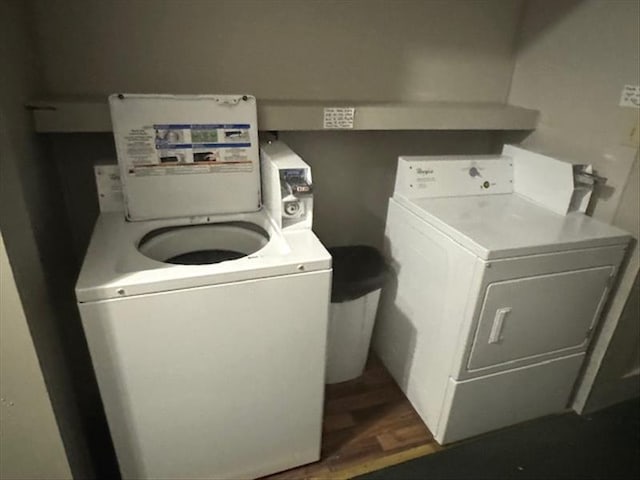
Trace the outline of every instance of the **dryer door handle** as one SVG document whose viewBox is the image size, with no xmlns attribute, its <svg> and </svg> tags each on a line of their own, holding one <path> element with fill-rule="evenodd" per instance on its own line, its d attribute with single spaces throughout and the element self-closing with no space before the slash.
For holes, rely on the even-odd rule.
<svg viewBox="0 0 640 480">
<path fill-rule="evenodd" d="M 489 344 L 494 344 L 499 343 L 502 339 L 502 332 L 504 327 L 504 323 L 507 315 L 512 311 L 511 307 L 506 307 L 497 309 L 492 326 L 489 336 L 488 341 Z"/>
</svg>

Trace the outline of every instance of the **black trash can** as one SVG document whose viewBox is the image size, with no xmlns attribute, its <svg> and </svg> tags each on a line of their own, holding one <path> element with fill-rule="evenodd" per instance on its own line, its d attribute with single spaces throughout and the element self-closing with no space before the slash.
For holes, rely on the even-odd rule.
<svg viewBox="0 0 640 480">
<path fill-rule="evenodd" d="M 329 247 L 333 260 L 333 275 L 327 351 L 326 383 L 339 383 L 356 378 L 362 374 L 367 358 L 381 289 L 388 277 L 388 269 L 384 258 L 377 249 L 367 246 Z"/>
</svg>

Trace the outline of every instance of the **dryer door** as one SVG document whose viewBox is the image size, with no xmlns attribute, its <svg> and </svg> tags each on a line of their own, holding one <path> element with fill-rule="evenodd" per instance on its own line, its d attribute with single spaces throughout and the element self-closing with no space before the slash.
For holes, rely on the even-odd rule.
<svg viewBox="0 0 640 480">
<path fill-rule="evenodd" d="M 503 281 L 490 284 L 487 289 L 468 363 L 468 370 L 475 370 L 498 365 L 504 363 L 556 352 L 561 353 L 575 353 L 575 348 L 586 347 L 589 334 L 598 317 L 605 299 L 609 281 L 614 271 L 613 266 L 600 267 Z"/>
</svg>

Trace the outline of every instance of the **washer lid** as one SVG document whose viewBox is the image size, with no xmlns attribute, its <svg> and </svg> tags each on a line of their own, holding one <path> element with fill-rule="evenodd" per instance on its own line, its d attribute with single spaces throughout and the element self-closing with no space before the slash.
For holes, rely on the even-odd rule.
<svg viewBox="0 0 640 480">
<path fill-rule="evenodd" d="M 118 161 L 120 167 L 127 219 L 142 220 L 257 211 L 260 207 L 260 181 L 256 102 L 252 95 L 144 95 L 116 94 L 109 97 Z"/>
</svg>

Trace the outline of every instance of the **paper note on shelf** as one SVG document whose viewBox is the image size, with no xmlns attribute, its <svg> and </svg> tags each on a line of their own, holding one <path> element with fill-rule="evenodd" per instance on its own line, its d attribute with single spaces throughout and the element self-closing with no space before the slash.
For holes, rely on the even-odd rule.
<svg viewBox="0 0 640 480">
<path fill-rule="evenodd" d="M 324 109 L 324 116 L 323 129 L 351 129 L 354 127 L 355 107 L 329 107 Z"/>
<path fill-rule="evenodd" d="M 625 107 L 640 108 L 640 85 L 625 85 L 622 90 L 619 104 L 621 107 Z"/>
</svg>

